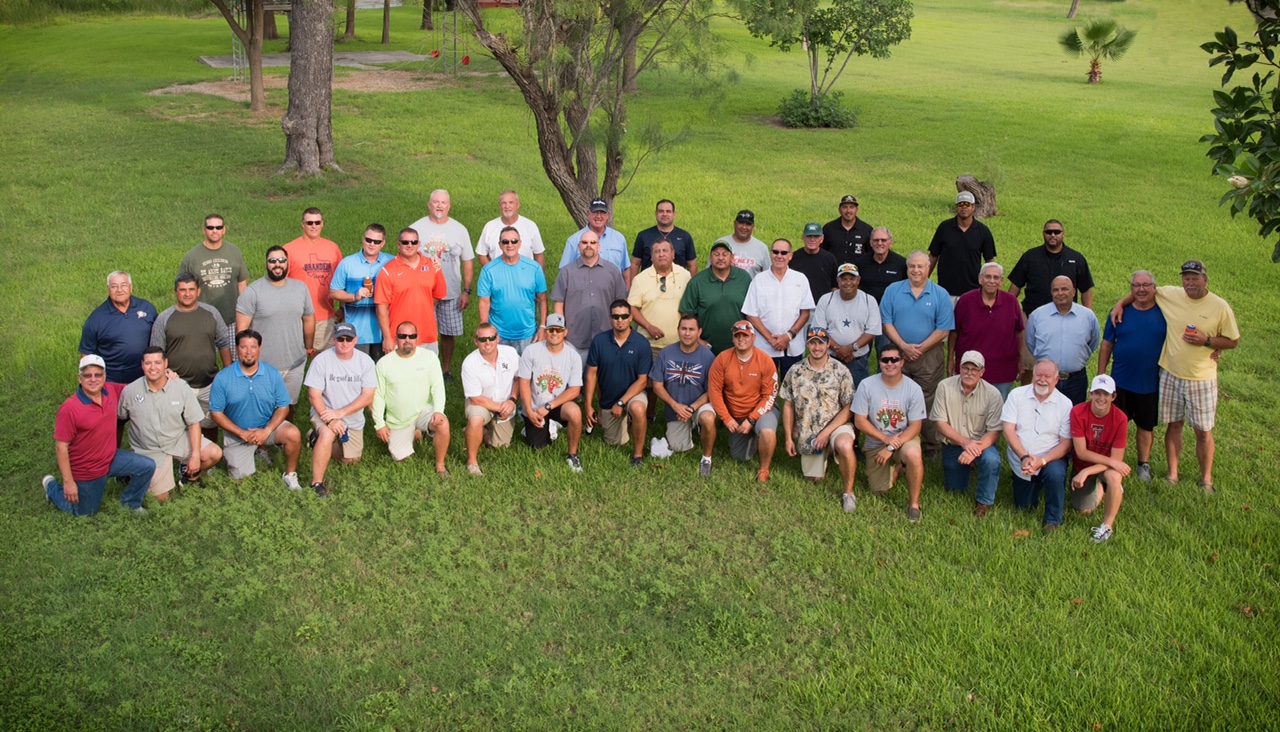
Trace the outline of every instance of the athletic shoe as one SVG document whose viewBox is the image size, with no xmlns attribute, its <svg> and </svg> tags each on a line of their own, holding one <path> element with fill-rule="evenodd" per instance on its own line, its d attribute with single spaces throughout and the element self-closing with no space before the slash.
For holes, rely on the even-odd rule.
<svg viewBox="0 0 1280 732">
<path fill-rule="evenodd" d="M 1103 543 L 1112 537 L 1114 532 L 1112 528 L 1105 524 L 1103 524 L 1096 527 L 1092 530 L 1091 539 L 1092 543 Z"/>
<path fill-rule="evenodd" d="M 483 476 L 483 472 L 478 464 L 471 463 L 467 465 L 467 470 L 470 475 L 478 477 Z"/>
<path fill-rule="evenodd" d="M 1137 477 L 1141 482 L 1148 483 L 1152 480 L 1152 475 L 1149 463 L 1142 462 L 1144 463 L 1138 463 L 1137 468 Z"/>
<path fill-rule="evenodd" d="M 297 491 L 302 490 L 296 471 L 282 474 L 283 482 L 286 488 L 293 491 Z"/>
<path fill-rule="evenodd" d="M 448 384 L 453 382 L 454 378 L 451 372 L 446 372 L 442 375 L 444 383 Z"/>
<path fill-rule="evenodd" d="M 636 468 L 643 466 L 643 457 L 633 456 L 630 462 L 631 467 Z"/>
<path fill-rule="evenodd" d="M 580 457 L 576 454 L 569 454 L 566 459 L 567 464 L 573 472 L 578 473 L 583 472 L 583 465 Z"/>
<path fill-rule="evenodd" d="M 311 487 L 319 498 L 325 498 L 329 497 L 329 491 L 324 482 L 313 482 Z"/>
<path fill-rule="evenodd" d="M 1214 495 L 1215 492 L 1213 484 L 1210 482 L 1204 481 L 1200 481 L 1199 486 L 1205 495 Z"/>
<path fill-rule="evenodd" d="M 909 507 L 907 510 L 907 517 L 910 523 L 916 523 L 920 521 L 921 517 L 921 509 L 918 507 Z"/>
<path fill-rule="evenodd" d="M 141 506 L 133 507 L 128 509 L 129 513 L 137 517 L 145 517 L 148 513 L 147 509 Z"/>
<path fill-rule="evenodd" d="M 50 485 L 56 481 L 53 475 L 45 475 L 42 479 L 41 483 L 44 491 L 47 502 L 49 493 Z"/>
<path fill-rule="evenodd" d="M 701 459 L 699 469 L 699 473 L 700 477 L 707 478 L 711 476 L 712 472 L 712 458 L 703 456 Z"/>
<path fill-rule="evenodd" d="M 850 493 L 845 493 L 842 497 L 842 506 L 844 512 L 850 513 L 855 511 L 857 503 L 854 494 Z"/>
<path fill-rule="evenodd" d="M 318 433 L 313 429 L 308 430 L 306 437 L 307 443 L 309 449 L 314 449 L 318 438 Z"/>
<path fill-rule="evenodd" d="M 770 472 L 769 468 L 760 468 L 757 474 L 757 478 L 758 482 L 763 483 L 767 482 L 769 478 Z"/>
</svg>

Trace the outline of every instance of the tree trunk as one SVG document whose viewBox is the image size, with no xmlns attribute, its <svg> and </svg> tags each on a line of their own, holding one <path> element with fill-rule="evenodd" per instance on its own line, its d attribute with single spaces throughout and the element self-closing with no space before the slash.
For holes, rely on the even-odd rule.
<svg viewBox="0 0 1280 732">
<path fill-rule="evenodd" d="M 433 30 L 432 13 L 434 3 L 433 0 L 423 0 L 423 12 L 420 30 Z"/>
<path fill-rule="evenodd" d="M 340 40 L 344 41 L 355 40 L 356 36 L 355 32 L 356 10 L 356 0 L 347 0 L 346 9 L 346 14 L 345 31 Z"/>
<path fill-rule="evenodd" d="M 274 11 L 265 13 L 265 23 L 263 36 L 264 40 L 279 40 L 279 34 L 276 19 L 276 13 Z"/>
<path fill-rule="evenodd" d="M 291 16 L 291 41 L 293 47 L 288 85 L 289 95 L 288 109 L 280 123 L 286 137 L 286 156 L 279 172 L 296 170 L 300 175 L 319 176 L 324 168 L 339 169 L 334 159 L 331 122 L 331 102 L 333 67 L 333 0 L 293 0 Z"/>
<path fill-rule="evenodd" d="M 384 0 L 383 15 L 383 24 L 381 41 L 382 45 L 389 45 L 390 41 L 389 33 L 390 19 L 390 9 L 391 7 L 390 0 Z"/>
<path fill-rule="evenodd" d="M 212 0 L 228 24 L 233 33 L 245 49 L 249 66 L 250 88 L 250 112 L 262 112 L 266 110 L 262 60 L 264 17 L 265 12 L 262 0 L 249 0 L 250 4 L 246 19 L 247 27 L 241 27 L 225 0 Z"/>
<path fill-rule="evenodd" d="M 1072 2 L 1067 15 L 1067 19 L 1074 19 L 1078 10 L 1079 0 L 1072 0 Z"/>
<path fill-rule="evenodd" d="M 973 195 L 976 201 L 974 215 L 975 219 L 984 219 L 997 215 L 996 194 L 994 186 L 980 181 L 972 175 L 961 175 L 956 178 L 956 187 L 958 192 L 968 191 Z"/>
<path fill-rule="evenodd" d="M 1087 83 L 1092 84 L 1100 83 L 1101 79 L 1100 62 L 1096 59 L 1091 61 L 1089 72 L 1087 75 Z"/>
<path fill-rule="evenodd" d="M 628 43 L 624 53 L 623 76 L 623 85 L 622 90 L 628 93 L 638 91 L 637 78 L 638 74 L 637 67 L 637 58 L 638 38 L 632 37 Z"/>
</svg>

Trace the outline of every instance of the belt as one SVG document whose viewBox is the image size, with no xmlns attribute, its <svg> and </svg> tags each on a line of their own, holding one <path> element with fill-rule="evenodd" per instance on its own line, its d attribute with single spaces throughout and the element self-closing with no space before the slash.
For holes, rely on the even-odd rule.
<svg viewBox="0 0 1280 732">
<path fill-rule="evenodd" d="M 1060 379 L 1070 379 L 1086 377 L 1088 373 L 1083 369 L 1077 372 L 1065 373 L 1060 374 Z"/>
</svg>

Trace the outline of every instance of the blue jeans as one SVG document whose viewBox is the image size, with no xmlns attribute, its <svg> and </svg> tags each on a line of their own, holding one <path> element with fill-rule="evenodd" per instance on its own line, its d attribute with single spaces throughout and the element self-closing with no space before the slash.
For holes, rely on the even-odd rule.
<svg viewBox="0 0 1280 732">
<path fill-rule="evenodd" d="M 1089 400 L 1088 392 L 1089 382 L 1087 371 L 1082 369 L 1070 378 L 1060 378 L 1056 388 L 1076 406 Z"/>
<path fill-rule="evenodd" d="M 1015 382 L 1005 382 L 998 384 L 994 384 L 995 388 L 1001 393 L 1002 399 L 1007 400 L 1010 392 L 1014 387 Z"/>
<path fill-rule="evenodd" d="M 515 348 L 518 354 L 522 355 L 525 348 L 526 348 L 533 342 L 533 338 L 531 335 L 530 337 L 521 339 L 513 339 L 499 338 L 499 343 L 502 345 L 506 345 Z"/>
<path fill-rule="evenodd" d="M 848 362 L 843 364 L 850 372 L 854 383 L 855 389 L 859 386 L 862 380 L 866 379 L 869 375 L 869 363 L 870 351 L 861 357 L 857 357 Z"/>
<path fill-rule="evenodd" d="M 963 492 L 968 490 L 972 468 L 977 470 L 976 503 L 989 506 L 994 503 L 1002 460 L 998 448 L 993 445 L 985 449 L 975 461 L 969 465 L 959 464 L 959 458 L 964 451 L 957 445 L 942 444 L 941 449 L 942 462 L 944 473 L 944 486 L 947 491 Z"/>
<path fill-rule="evenodd" d="M 1018 508 L 1031 509 L 1039 503 L 1041 488 L 1045 496 L 1044 523 L 1048 525 L 1058 525 L 1062 523 L 1065 492 L 1065 486 L 1067 471 L 1067 460 L 1062 458 L 1050 462 L 1038 473 L 1029 480 L 1024 479 L 1019 475 L 1019 466 L 1013 466 L 1013 487 L 1015 504 Z"/>
<path fill-rule="evenodd" d="M 99 509 L 108 477 L 130 478 L 121 496 L 121 504 L 129 508 L 141 507 L 156 468 L 155 462 L 150 458 L 127 451 L 117 449 L 107 474 L 93 480 L 76 481 L 80 502 L 73 504 L 66 500 L 62 487 L 55 479 L 46 490 L 46 497 L 59 509 L 77 516 L 93 516 Z"/>
<path fill-rule="evenodd" d="M 801 360 L 804 356 L 790 356 L 784 355 L 779 357 L 773 357 L 773 361 L 778 369 L 779 384 L 784 379 L 789 369 Z M 585 372 L 585 360 L 584 362 L 584 374 Z"/>
</svg>

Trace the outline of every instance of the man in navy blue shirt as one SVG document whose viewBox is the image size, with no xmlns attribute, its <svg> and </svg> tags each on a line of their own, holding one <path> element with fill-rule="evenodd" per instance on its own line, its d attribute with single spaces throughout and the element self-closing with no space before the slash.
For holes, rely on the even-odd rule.
<svg viewBox="0 0 1280 732">
<path fill-rule="evenodd" d="M 90 314 L 83 326 L 79 350 L 81 357 L 92 354 L 100 355 L 106 363 L 106 371 L 111 377 L 110 383 L 128 384 L 142 377 L 141 363 L 143 352 L 150 344 L 151 329 L 158 316 L 156 308 L 148 300 L 132 297 L 132 279 L 128 272 L 116 271 L 108 274 L 108 298 Z"/>
<path fill-rule="evenodd" d="M 616 299 L 610 305 L 611 329 L 594 336 L 588 351 L 584 384 L 585 425 L 589 429 L 598 422 L 603 429 L 605 442 L 611 445 L 624 445 L 629 431 L 633 447 L 632 466 L 642 466 L 644 445 L 647 428 L 647 399 L 645 392 L 652 363 L 652 350 L 647 340 L 631 327 L 631 305 L 624 299 Z M 598 386 L 600 395 L 599 412 L 591 405 Z"/>
<path fill-rule="evenodd" d="M 1151 481 L 1150 457 L 1158 414 L 1159 392 L 1159 362 L 1166 334 L 1166 321 L 1155 300 L 1155 277 L 1148 271 L 1140 270 L 1131 275 L 1130 286 L 1134 302 L 1124 308 L 1123 321 L 1115 326 L 1108 317 L 1098 353 L 1098 374 L 1107 373 L 1108 365 L 1114 356 L 1111 373 L 1116 383 L 1116 406 L 1135 423 L 1138 459 L 1136 475 L 1143 482 Z"/>
<path fill-rule="evenodd" d="M 662 199 L 656 204 L 655 215 L 656 225 L 641 231 L 636 235 L 631 255 L 631 267 L 630 276 L 632 280 L 642 271 L 652 266 L 651 251 L 653 243 L 660 239 L 665 239 L 671 243 L 674 251 L 674 265 L 685 267 L 691 276 L 698 272 L 697 257 L 692 235 L 674 224 L 676 212 L 674 203 L 668 199 Z"/>
</svg>

